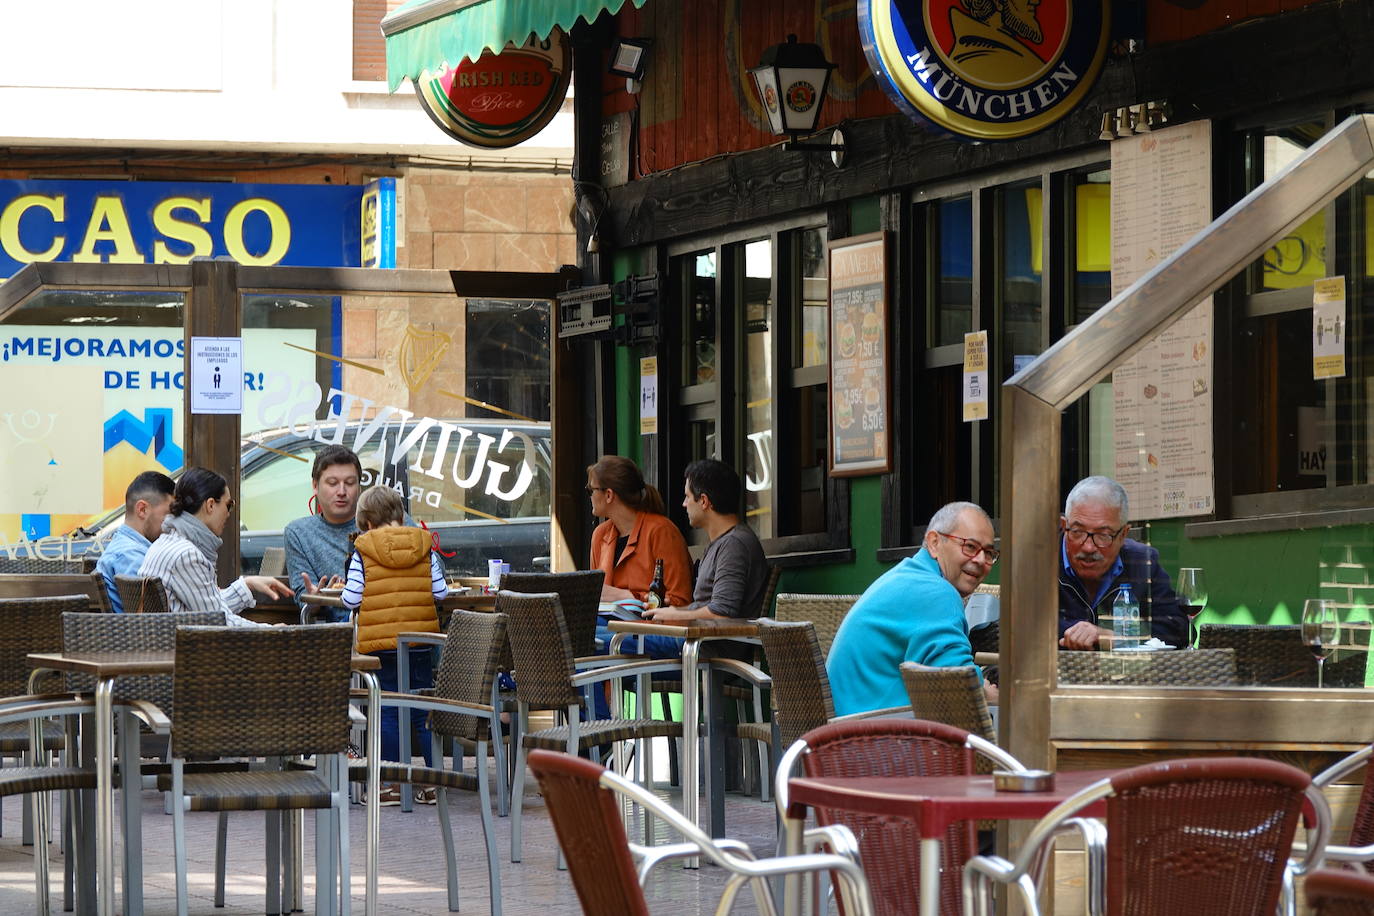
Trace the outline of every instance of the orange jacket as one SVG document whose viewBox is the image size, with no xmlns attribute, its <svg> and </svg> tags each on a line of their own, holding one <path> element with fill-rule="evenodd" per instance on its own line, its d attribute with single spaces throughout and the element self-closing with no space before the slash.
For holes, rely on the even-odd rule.
<svg viewBox="0 0 1374 916">
<path fill-rule="evenodd" d="M 365 577 L 363 595 L 357 620 L 357 652 L 372 653 L 397 647 L 396 635 L 402 632 L 435 632 L 439 630 L 431 580 L 431 553 L 432 538 L 429 532 L 417 528 L 388 526 L 373 529 L 359 536 L 355 544 L 363 563 Z"/>
<path fill-rule="evenodd" d="M 664 581 L 667 603 L 672 606 L 685 606 L 691 602 L 692 566 L 686 543 L 680 531 L 666 516 L 647 512 L 639 512 L 619 562 L 614 562 L 618 532 L 613 522 L 607 520 L 596 528 L 591 539 L 590 568 L 605 571 L 605 584 L 629 590 L 641 601 L 645 598 L 654 572 L 655 560 L 664 559 Z"/>
</svg>

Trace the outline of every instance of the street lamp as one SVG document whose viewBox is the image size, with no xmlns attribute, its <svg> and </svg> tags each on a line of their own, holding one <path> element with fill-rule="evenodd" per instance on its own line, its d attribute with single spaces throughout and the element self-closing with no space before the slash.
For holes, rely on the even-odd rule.
<svg viewBox="0 0 1374 916">
<path fill-rule="evenodd" d="M 846 138 L 842 129 L 836 128 L 832 133 L 830 144 L 809 144 L 798 141 L 800 136 L 814 133 L 834 65 L 826 59 L 820 46 L 808 43 L 798 43 L 796 35 L 789 35 L 785 43 L 772 46 L 765 50 L 758 66 L 750 71 L 773 133 L 790 138 L 783 147 L 790 150 L 829 151 L 836 168 L 843 164 Z"/>
</svg>

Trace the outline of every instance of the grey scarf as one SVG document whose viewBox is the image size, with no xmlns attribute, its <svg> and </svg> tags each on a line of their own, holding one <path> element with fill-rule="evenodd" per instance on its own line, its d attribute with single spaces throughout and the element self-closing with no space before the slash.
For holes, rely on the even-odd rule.
<svg viewBox="0 0 1374 916">
<path fill-rule="evenodd" d="M 205 557 L 212 567 L 216 564 L 218 552 L 222 544 L 222 538 L 216 535 L 200 520 L 190 513 L 185 513 L 175 516 L 170 514 L 164 518 L 163 532 L 173 532 L 191 542 Z"/>
</svg>

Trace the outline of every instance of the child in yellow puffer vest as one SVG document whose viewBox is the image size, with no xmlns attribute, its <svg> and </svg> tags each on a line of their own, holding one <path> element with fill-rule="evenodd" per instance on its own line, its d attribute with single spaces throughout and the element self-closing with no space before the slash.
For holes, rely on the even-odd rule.
<svg viewBox="0 0 1374 916">
<path fill-rule="evenodd" d="M 347 609 L 356 612 L 356 643 L 358 652 L 376 655 L 382 662 L 378 677 L 382 691 L 398 690 L 397 634 L 404 632 L 439 632 L 435 602 L 449 594 L 442 564 L 433 550 L 430 532 L 404 525 L 404 506 L 399 494 L 383 485 L 365 491 L 359 499 L 356 516 L 359 532 L 347 565 L 345 588 L 340 598 Z M 430 649 L 422 646 L 409 649 L 409 690 L 433 686 Z M 384 707 L 381 722 L 382 757 L 387 761 L 399 761 L 398 710 Z M 431 762 L 430 734 L 423 711 L 411 710 L 410 724 L 428 766 Z M 390 784 L 382 786 L 382 804 L 400 804 L 399 786 Z M 416 791 L 416 801 L 434 803 L 434 789 Z"/>
</svg>

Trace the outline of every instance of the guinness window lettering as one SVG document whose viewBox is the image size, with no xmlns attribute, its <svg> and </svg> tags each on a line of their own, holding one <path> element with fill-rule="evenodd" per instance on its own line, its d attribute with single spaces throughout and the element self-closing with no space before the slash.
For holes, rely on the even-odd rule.
<svg viewBox="0 0 1374 916">
<path fill-rule="evenodd" d="M 1014 139 L 1040 130 L 1067 114 L 1086 94 L 1102 66 L 1109 32 L 1107 0 L 1074 3 L 1070 0 L 919 0 L 899 3 L 894 0 L 858 0 L 860 34 L 868 60 L 888 95 L 903 112 L 945 131 L 972 140 Z"/>
</svg>

